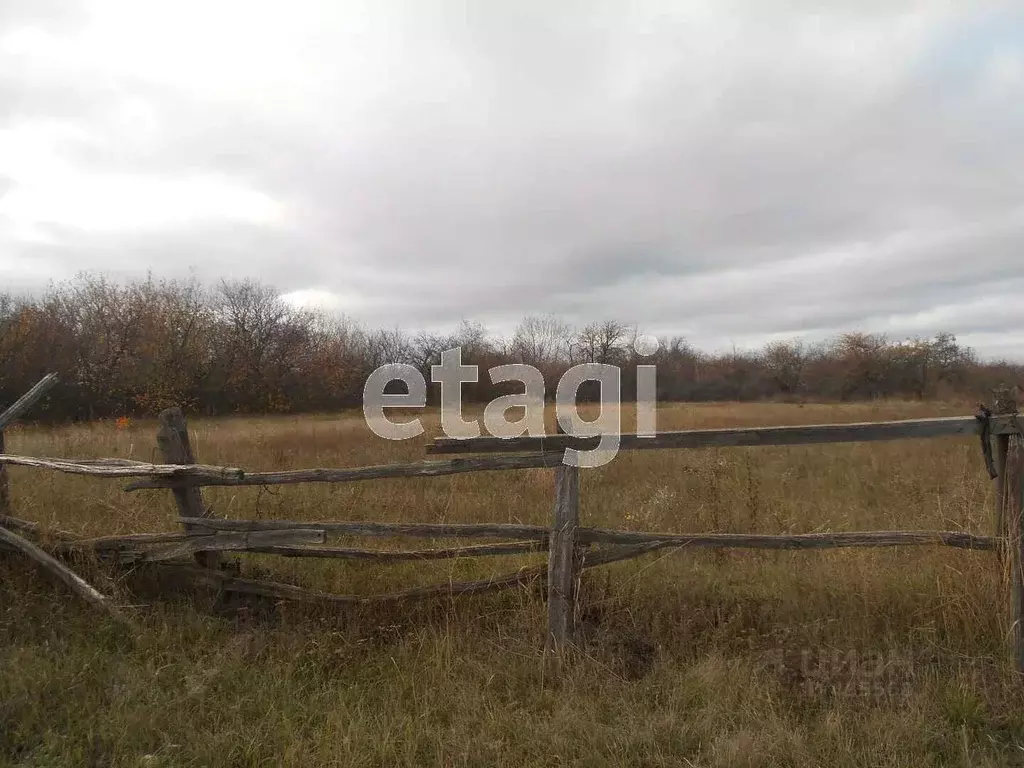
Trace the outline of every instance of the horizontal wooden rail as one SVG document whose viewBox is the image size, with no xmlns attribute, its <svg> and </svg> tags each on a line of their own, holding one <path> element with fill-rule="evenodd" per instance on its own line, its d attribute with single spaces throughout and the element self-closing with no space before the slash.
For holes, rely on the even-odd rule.
<svg viewBox="0 0 1024 768">
<path fill-rule="evenodd" d="M 294 529 L 198 535 L 183 534 L 182 539 L 153 546 L 139 546 L 142 541 L 130 542 L 118 547 L 111 540 L 98 546 L 94 544 L 90 547 L 87 542 L 63 542 L 57 546 L 57 550 L 92 549 L 102 556 L 112 557 L 122 562 L 146 562 L 168 560 L 189 556 L 202 552 L 221 552 L 228 551 L 245 552 L 267 547 L 276 546 L 324 543 L 325 531 L 313 529 Z"/>
<path fill-rule="evenodd" d="M 322 529 L 328 534 L 371 537 L 378 536 L 434 538 L 508 538 L 538 540 L 546 540 L 550 532 L 546 527 L 536 525 L 487 523 L 388 523 L 357 521 L 317 521 L 311 522 L 271 520 L 231 520 L 207 518 L 196 520 L 186 518 L 198 527 L 221 531 L 240 531 L 306 529 Z"/>
<path fill-rule="evenodd" d="M 144 533 L 120 535 L 113 535 L 89 538 L 79 538 L 61 531 L 57 538 L 68 540 L 60 543 L 61 548 L 94 549 L 98 551 L 125 549 L 142 546 L 161 544 L 178 543 L 189 539 L 215 535 L 211 532 L 203 534 L 176 532 Z"/>
<path fill-rule="evenodd" d="M 707 429 L 661 432 L 649 437 L 627 432 L 619 435 L 619 450 L 668 449 L 694 449 L 712 447 L 776 446 L 851 442 L 861 442 L 974 435 L 980 435 L 982 422 L 975 416 L 860 423 Z M 427 448 L 427 454 L 449 454 L 531 452 L 536 453 L 562 452 L 567 448 L 590 451 L 597 447 L 599 438 L 567 435 L 545 435 L 504 438 L 486 436 L 471 438 L 437 438 Z M 1015 419 L 1007 416 L 992 416 L 990 423 L 990 434 L 1020 434 Z"/>
<path fill-rule="evenodd" d="M 283 600 L 351 604 L 373 604 L 443 596 L 455 597 L 504 590 L 547 580 L 547 565 L 540 565 L 484 580 L 446 583 L 374 595 L 337 595 L 281 583 L 242 578 L 221 571 L 170 562 L 198 551 L 231 549 L 298 556 L 348 557 L 381 561 L 537 551 L 545 546 L 542 541 L 532 540 L 503 544 L 404 552 L 352 550 L 326 547 L 291 547 L 278 544 L 293 536 L 302 541 L 321 542 L 332 525 L 333 531 L 366 535 L 421 535 L 442 536 L 507 534 L 510 530 L 547 535 L 547 531 L 533 526 L 430 524 L 425 525 L 222 520 L 204 519 L 199 525 L 229 532 L 213 534 L 159 533 L 72 540 L 60 539 L 55 548 L 58 553 L 91 548 L 127 562 L 148 562 L 182 570 L 199 581 L 225 590 Z M 992 550 L 998 539 L 963 532 L 933 531 L 850 532 L 779 535 L 642 533 L 579 527 L 576 537 L 582 545 L 608 544 L 612 546 L 583 553 L 579 567 L 584 570 L 642 556 L 662 549 L 711 548 L 745 548 L 787 550 L 922 545 L 942 545 L 964 549 Z M 102 607 L 107 602 L 66 570 L 62 575 L 79 594 Z M 37 525 L 25 522 L 22 529 L 40 532 Z M 131 550 L 147 543 L 159 545 L 151 549 Z M 33 546 L 36 552 L 47 557 L 51 568 L 54 561 Z M 16 543 L 8 531 L 6 544 Z M 17 540 L 24 552 L 25 540 Z"/>
<path fill-rule="evenodd" d="M 472 557 L 517 554 L 545 551 L 548 545 L 543 541 L 523 541 L 505 543 L 406 551 L 372 550 L 334 547 L 272 546 L 261 547 L 255 546 L 246 548 L 247 553 L 270 554 L 293 557 L 331 558 L 385 563 L 407 561 L 423 561 Z"/>
<path fill-rule="evenodd" d="M 691 534 L 616 531 L 608 529 L 579 527 L 576 534 L 577 541 L 586 544 L 638 544 L 659 543 L 665 546 L 684 546 L 708 548 L 805 549 L 941 545 L 959 548 L 988 550 L 996 548 L 997 538 L 956 531 L 877 531 L 813 533 L 781 535 L 767 534 L 762 535 L 727 533 Z M 536 540 L 545 539 L 550 531 L 540 526 L 509 524 L 413 524 L 349 522 L 256 521 L 205 519 L 196 525 L 216 530 L 245 531 L 301 529 L 321 529 L 328 533 L 362 536 L 401 536 L 443 538 L 482 537 L 513 537 Z"/>
<path fill-rule="evenodd" d="M 893 531 L 841 532 L 776 535 L 731 534 L 727 533 L 711 534 L 638 533 L 579 527 L 576 538 L 585 543 L 599 543 L 653 545 L 652 550 L 667 547 L 773 549 L 811 549 L 942 545 L 956 548 L 986 550 L 994 550 L 999 539 L 992 537 L 953 531 Z"/>
<path fill-rule="evenodd" d="M 584 570 L 642 556 L 660 549 L 694 546 L 739 546 L 759 548 L 767 541 L 770 549 L 800 549 L 851 546 L 895 546 L 907 544 L 935 544 L 976 549 L 992 549 L 995 539 L 956 532 L 872 532 L 841 534 L 809 534 L 789 536 L 748 536 L 736 534 L 722 534 L 695 536 L 678 536 L 670 534 L 624 534 L 628 537 L 661 536 L 654 539 L 626 538 L 616 540 L 640 542 L 624 546 L 615 546 L 584 554 L 580 568 Z M 226 590 L 284 600 L 349 604 L 374 604 L 440 596 L 451 597 L 497 591 L 524 586 L 532 582 L 544 583 L 547 578 L 547 564 L 523 569 L 513 573 L 477 581 L 447 583 L 375 595 L 338 595 L 280 583 L 234 577 L 227 573 L 188 566 L 181 566 L 190 576 Z M 607 541 L 611 532 L 590 529 L 592 541 Z M 584 534 L 589 529 L 578 529 L 582 539 Z"/>
<path fill-rule="evenodd" d="M 514 524 L 413 524 L 323 521 L 261 521 L 204 519 L 198 526 L 218 531 L 250 533 L 263 532 L 311 531 L 315 534 L 378 537 L 383 536 L 424 538 L 496 538 L 517 537 L 527 540 L 500 544 L 407 551 L 367 550 L 323 547 L 296 548 L 297 556 L 346 557 L 350 552 L 352 559 L 438 559 L 449 557 L 539 551 L 545 547 L 549 531 L 541 526 Z M 941 545 L 955 548 L 993 550 L 1001 539 L 958 531 L 892 531 L 773 534 L 635 532 L 582 527 L 577 529 L 577 539 L 584 544 L 597 544 L 679 546 L 706 548 L 806 549 Z M 57 549 L 129 549 L 150 544 L 178 543 L 191 539 L 212 539 L 212 536 L 181 533 L 148 533 L 74 540 L 68 532 L 56 532 L 60 540 Z M 34 533 L 41 532 L 37 524 L 10 518 L 0 518 L 0 524 Z M 268 546 L 268 550 L 287 555 L 289 547 Z M 249 539 L 254 546 L 250 551 L 262 551 L 259 545 L 268 543 Z"/>
<path fill-rule="evenodd" d="M 82 460 L 18 456 L 0 453 L 0 464 L 47 469 L 64 473 L 105 478 L 149 478 L 127 485 L 125 490 L 177 488 L 183 480 L 194 486 L 260 486 L 320 482 L 333 483 L 390 478 L 431 477 L 483 471 L 494 471 L 552 467 L 561 464 L 561 457 L 556 455 L 500 456 L 430 461 L 338 469 L 324 468 L 267 472 L 250 472 L 237 468 L 200 465 L 151 464 L 118 460 Z"/>
<path fill-rule="evenodd" d="M 546 577 L 547 565 L 521 569 L 514 573 L 483 580 L 463 582 L 449 582 L 423 587 L 412 588 L 391 593 L 371 595 L 339 595 L 281 583 L 236 577 L 222 571 L 186 565 L 173 567 L 198 581 L 231 592 L 256 595 L 273 599 L 320 603 L 347 604 L 355 605 L 387 603 L 441 596 L 455 597 L 473 595 L 504 590 L 524 586 L 535 580 L 542 580 Z"/>
<path fill-rule="evenodd" d="M 546 564 L 519 570 L 515 572 L 487 579 L 464 582 L 451 582 L 375 595 L 339 595 L 281 583 L 235 577 L 225 572 L 185 565 L 174 567 L 197 580 L 228 591 L 277 599 L 319 603 L 352 604 L 378 604 L 441 596 L 454 597 L 480 594 L 527 586 L 530 582 L 543 583 L 547 580 L 548 568 Z M 582 568 L 592 568 L 629 557 L 639 556 L 641 547 L 620 547 L 601 552 L 587 559 L 583 564 Z"/>
<path fill-rule="evenodd" d="M 48 536 L 59 538 L 77 538 L 74 534 L 63 530 L 46 528 L 38 523 L 0 514 L 0 525 L 9 529 L 28 533 L 37 534 L 45 531 Z"/>
<path fill-rule="evenodd" d="M 419 561 L 541 552 L 547 548 L 546 536 L 522 541 L 417 550 L 375 550 L 341 547 L 293 545 L 323 544 L 327 534 L 322 525 L 308 525 L 304 523 L 289 527 L 276 526 L 272 521 L 259 521 L 252 524 L 242 520 L 243 528 L 204 533 L 167 532 L 118 535 L 89 538 L 78 538 L 65 531 L 45 531 L 57 541 L 48 548 L 52 551 L 62 553 L 93 550 L 100 558 L 136 562 L 151 562 L 174 559 L 198 552 L 213 551 L 240 551 L 289 557 L 335 558 L 383 563 L 405 561 Z M 0 517 L 0 525 L 38 535 L 43 531 L 38 524 L 12 518 Z M 346 524 L 343 534 L 354 530 Z M 214 521 L 226 523 L 228 528 L 233 521 Z M 0 549 L 5 549 L 4 543 L 0 541 Z M 494 526 L 487 526 L 489 534 Z"/>
</svg>

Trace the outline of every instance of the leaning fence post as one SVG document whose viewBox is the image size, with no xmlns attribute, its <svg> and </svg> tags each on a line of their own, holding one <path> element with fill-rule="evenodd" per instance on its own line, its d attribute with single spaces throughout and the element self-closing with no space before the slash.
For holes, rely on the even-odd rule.
<svg viewBox="0 0 1024 768">
<path fill-rule="evenodd" d="M 180 408 L 174 407 L 162 411 L 158 416 L 159 426 L 156 441 L 166 463 L 184 465 L 196 464 L 195 457 L 191 446 L 186 422 L 183 412 Z M 181 481 L 172 490 L 180 517 L 204 518 L 210 516 L 209 510 L 205 507 L 200 488 Z M 194 553 L 198 564 L 213 568 L 219 567 L 220 557 L 216 551 Z M 185 523 L 184 527 L 187 532 L 198 530 L 196 526 Z"/>
<path fill-rule="evenodd" d="M 0 464 L 0 518 L 11 515 L 11 509 L 9 491 L 9 483 L 8 476 L 5 464 Z M 0 428 L 0 454 L 5 454 L 5 444 L 4 431 Z"/>
<path fill-rule="evenodd" d="M 5 453 L 5 441 L 4 432 L 5 428 L 18 419 L 42 398 L 59 381 L 56 373 L 50 373 L 45 376 L 27 392 L 8 408 L 0 412 L 0 454 Z M 0 464 L 0 516 L 9 515 L 11 511 L 10 503 L 9 480 L 5 464 Z"/>
</svg>

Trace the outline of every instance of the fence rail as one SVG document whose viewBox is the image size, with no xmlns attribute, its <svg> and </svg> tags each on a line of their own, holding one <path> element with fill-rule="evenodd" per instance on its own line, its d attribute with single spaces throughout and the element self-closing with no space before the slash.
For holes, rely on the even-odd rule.
<svg viewBox="0 0 1024 768">
<path fill-rule="evenodd" d="M 157 439 L 166 463 L 156 464 L 120 459 L 43 458 L 5 454 L 0 430 L 0 493 L 5 491 L 7 465 L 107 479 L 129 479 L 126 491 L 165 489 L 173 492 L 183 532 L 153 533 L 83 539 L 61 531 L 42 533 L 37 525 L 13 517 L 6 492 L 0 495 L 0 550 L 21 552 L 52 572 L 93 605 L 116 612 L 110 601 L 55 558 L 87 550 L 112 563 L 174 567 L 199 582 L 221 590 L 280 600 L 320 601 L 332 604 L 364 604 L 484 593 L 545 583 L 548 601 L 547 647 L 556 652 L 572 644 L 581 572 L 660 550 L 720 549 L 813 550 L 859 547 L 943 546 L 969 550 L 995 551 L 1013 561 L 1013 591 L 1010 602 L 1018 667 L 1024 672 L 1024 558 L 1021 514 L 1024 470 L 1021 423 L 1014 402 L 998 402 L 995 415 L 984 408 L 975 416 L 868 423 L 694 430 L 618 436 L 620 450 L 814 444 L 966 436 L 979 436 L 986 466 L 996 485 L 995 536 L 985 536 L 963 531 L 869 531 L 778 534 L 636 532 L 585 527 L 580 524 L 580 469 L 562 462 L 565 448 L 592 449 L 599 439 L 563 434 L 514 438 L 437 439 L 427 448 L 430 454 L 484 453 L 493 455 L 349 468 L 325 468 L 262 472 L 201 464 L 196 462 L 181 409 L 161 412 Z M 257 486 L 445 476 L 469 472 L 501 471 L 548 468 L 555 474 L 552 520 L 549 526 L 499 523 L 393 523 L 361 521 L 230 520 L 214 517 L 201 496 L 203 486 Z M 525 554 L 547 551 L 547 562 L 485 580 L 438 584 L 379 595 L 335 595 L 281 583 L 245 578 L 226 572 L 218 556 L 224 552 L 366 561 L 376 563 Z M 498 539 L 491 543 L 409 550 L 378 550 L 329 545 L 326 540 L 337 537 L 400 537 L 438 539 Z M 2 415 L 5 425 L 24 413 L 56 380 L 48 376 Z M 38 546 L 28 538 L 49 538 Z"/>
<path fill-rule="evenodd" d="M 53 470 L 64 473 L 109 478 L 149 478 L 127 485 L 125 491 L 148 489 L 173 489 L 185 483 L 192 486 L 263 486 L 305 483 L 336 483 L 393 478 L 432 477 L 475 472 L 558 467 L 561 463 L 561 456 L 550 453 L 524 456 L 498 456 L 390 464 L 352 468 L 321 468 L 266 472 L 251 472 L 238 468 L 190 464 L 153 464 L 129 460 L 113 459 L 88 460 L 0 455 L 0 463 Z"/>
<path fill-rule="evenodd" d="M 672 449 L 696 449 L 714 447 L 785 446 L 834 443 L 884 441 L 974 435 L 981 435 L 986 423 L 980 416 L 948 417 L 862 423 L 705 429 L 661 432 L 651 435 L 624 433 L 617 435 L 619 450 Z M 561 452 L 568 448 L 579 450 L 593 450 L 598 446 L 599 436 L 553 435 L 514 437 L 437 438 L 427 448 L 427 454 L 498 453 L 525 452 Z M 988 421 L 988 432 L 993 435 L 1020 435 L 1020 428 L 1015 415 L 994 415 Z"/>
</svg>

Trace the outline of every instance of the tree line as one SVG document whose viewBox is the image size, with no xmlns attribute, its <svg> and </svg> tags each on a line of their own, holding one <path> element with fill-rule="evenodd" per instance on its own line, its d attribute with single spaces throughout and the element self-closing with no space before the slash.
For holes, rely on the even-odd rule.
<svg viewBox="0 0 1024 768">
<path fill-rule="evenodd" d="M 890 397 L 910 398 L 969 397 L 988 402 L 994 386 L 1024 381 L 1020 364 L 981 361 L 949 332 L 930 338 L 892 340 L 881 335 L 851 332 L 821 343 L 773 342 L 759 350 L 712 354 L 698 350 L 681 337 L 663 338 L 655 354 L 642 356 L 634 349 L 639 329 L 611 319 L 575 328 L 554 315 L 524 317 L 510 339 L 491 336 L 481 324 L 465 321 L 451 334 L 367 328 L 351 318 L 293 307 L 271 286 L 255 280 L 224 280 L 210 287 L 195 279 L 116 282 L 100 275 L 85 274 L 29 299 L 0 293 L 0 404 L 10 403 L 48 371 L 58 372 L 61 382 L 37 417 L 51 422 L 154 414 L 174 404 L 202 414 L 321 412 L 360 406 L 365 378 L 381 364 L 397 362 L 412 364 L 430 381 L 430 370 L 445 349 L 461 346 L 463 362 L 481 367 L 480 382 L 463 387 L 465 401 L 486 401 L 509 391 L 507 384 L 491 385 L 485 371 L 492 366 L 515 362 L 532 364 L 542 371 L 552 397 L 558 379 L 569 366 L 587 361 L 621 366 L 623 397 L 635 397 L 635 365 L 657 364 L 658 400 L 686 401 L 784 399 L 848 400 Z"/>
</svg>

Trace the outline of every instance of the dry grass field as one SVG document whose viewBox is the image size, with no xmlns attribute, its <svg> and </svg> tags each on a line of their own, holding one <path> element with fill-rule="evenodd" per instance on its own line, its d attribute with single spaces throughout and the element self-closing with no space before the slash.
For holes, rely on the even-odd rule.
<svg viewBox="0 0 1024 768">
<path fill-rule="evenodd" d="M 142 597 L 87 564 L 82 566 L 99 587 L 135 604 L 140 630 L 132 635 L 106 622 L 16 556 L 0 556 L 0 764 L 32 766 L 260 766 L 567 765 L 604 766 L 1024 766 L 1024 687 L 1009 664 L 1006 578 L 991 553 L 924 547 L 816 552 L 665 552 L 586 572 L 582 589 L 582 654 L 559 680 L 544 679 L 541 660 L 546 614 L 541 594 L 526 590 L 385 608 L 311 609 L 285 605 L 273 620 L 216 616 L 182 599 Z M 992 491 L 976 438 L 808 447 L 635 452 L 582 475 L 582 524 L 639 530 L 782 533 L 831 530 L 942 529 L 992 533 Z M 549 523 L 553 494 L 550 469 L 329 485 L 206 489 L 206 498 L 219 516 L 252 518 Z M 362 465 L 424 458 L 424 443 L 440 432 L 435 414 L 421 439 L 398 444 L 375 438 L 357 414 L 192 420 L 194 446 L 201 462 L 264 469 Z M 10 483 L 18 516 L 90 535 L 176 530 L 168 491 L 123 492 L 118 482 L 13 468 Z M 540 554 L 414 564 L 368 565 L 246 556 L 245 570 L 336 592 L 364 593 L 507 572 L 545 559 Z M 840 422 L 969 414 L 971 404 L 885 403 L 852 405 L 665 405 L 659 409 L 659 429 Z M 8 451 L 39 456 L 155 458 L 155 423 L 105 424 L 49 429 L 25 428 L 9 432 Z M 401 546 L 407 542 L 377 539 L 371 546 Z"/>
</svg>

